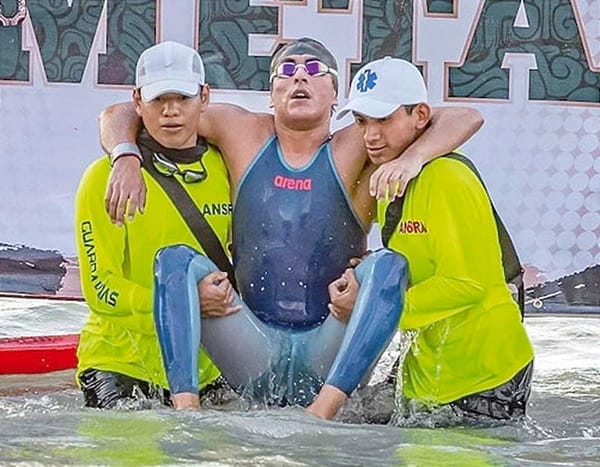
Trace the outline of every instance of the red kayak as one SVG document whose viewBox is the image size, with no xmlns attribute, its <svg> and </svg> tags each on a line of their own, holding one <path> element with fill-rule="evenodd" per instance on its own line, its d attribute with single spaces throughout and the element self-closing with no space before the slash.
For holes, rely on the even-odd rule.
<svg viewBox="0 0 600 467">
<path fill-rule="evenodd" d="M 79 340 L 79 334 L 67 334 L 63 335 L 53 335 L 26 337 L 0 337 L 0 374 L 24 374 L 45 373 L 75 368 L 77 364 L 76 352 Z"/>
</svg>

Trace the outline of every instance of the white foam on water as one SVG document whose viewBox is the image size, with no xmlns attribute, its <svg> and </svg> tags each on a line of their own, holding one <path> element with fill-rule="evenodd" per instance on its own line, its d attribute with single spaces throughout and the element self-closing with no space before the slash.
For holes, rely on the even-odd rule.
<svg viewBox="0 0 600 467">
<path fill-rule="evenodd" d="M 10 298 L 1 297 L 0 302 L 0 337 L 35 336 L 78 333 L 88 317 L 88 307 L 84 302 L 36 299 Z"/>
</svg>

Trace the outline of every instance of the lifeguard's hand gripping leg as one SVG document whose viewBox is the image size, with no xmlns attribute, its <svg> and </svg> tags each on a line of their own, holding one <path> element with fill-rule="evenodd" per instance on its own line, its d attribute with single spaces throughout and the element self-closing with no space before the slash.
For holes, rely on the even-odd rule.
<svg viewBox="0 0 600 467">
<path fill-rule="evenodd" d="M 382 353 L 390 343 L 397 329 L 404 303 L 404 297 L 408 279 L 408 264 L 406 258 L 402 255 L 385 248 L 377 251 L 366 257 L 355 270 L 360 289 L 340 348 L 329 372 L 326 383 L 336 387 L 349 395 L 358 385 L 366 374 L 376 363 Z"/>
</svg>

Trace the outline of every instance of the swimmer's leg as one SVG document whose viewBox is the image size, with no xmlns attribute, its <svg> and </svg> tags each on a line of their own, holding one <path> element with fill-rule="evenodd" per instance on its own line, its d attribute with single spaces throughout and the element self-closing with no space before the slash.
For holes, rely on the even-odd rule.
<svg viewBox="0 0 600 467">
<path fill-rule="evenodd" d="M 235 292 L 234 304 L 243 306 L 240 311 L 224 317 L 202 319 L 202 344 L 231 386 L 236 389 L 244 387 L 260 378 L 266 373 L 270 373 L 282 350 L 284 343 L 279 337 L 279 333 L 262 322 L 254 315 Z"/>
<path fill-rule="evenodd" d="M 337 403 L 331 405 L 329 400 L 324 402 L 328 410 L 323 413 L 317 405 L 323 393 L 323 389 L 309 410 L 316 414 L 330 418 L 335 414 L 343 402 L 358 385 L 363 378 L 376 363 L 382 353 L 389 344 L 396 332 L 404 302 L 404 295 L 407 283 L 408 267 L 405 257 L 388 249 L 381 249 L 365 258 L 355 270 L 360 287 L 352 313 L 338 351 L 327 375 L 324 390 L 333 390 Z M 315 370 L 322 369 L 329 354 L 320 359 L 317 353 L 321 345 L 335 345 L 335 340 L 339 338 L 339 325 L 330 322 L 335 319 L 331 314 L 324 323 L 319 333 L 319 337 L 311 348 L 311 361 L 315 363 Z"/>
<path fill-rule="evenodd" d="M 198 356 L 201 343 L 232 387 L 236 388 L 247 385 L 271 369 L 272 355 L 278 355 L 277 340 L 270 337 L 271 329 L 258 320 L 236 293 L 234 302 L 242 306 L 241 311 L 225 317 L 200 319 L 200 308 L 197 283 L 209 273 L 218 269 L 211 260 L 185 245 L 179 245 L 162 249 L 157 254 L 155 261 L 155 279 L 154 314 L 156 327 L 171 393 L 175 395 L 183 393 L 194 395 L 198 393 Z"/>
<path fill-rule="evenodd" d="M 196 257 L 201 255 L 184 244 L 160 249 L 156 254 L 154 266 L 154 318 L 164 366 L 169 383 L 171 394 L 188 393 L 198 393 L 199 386 L 198 375 L 198 358 L 200 346 L 200 315 L 197 284 L 209 271 L 201 272 L 190 267 Z"/>
</svg>

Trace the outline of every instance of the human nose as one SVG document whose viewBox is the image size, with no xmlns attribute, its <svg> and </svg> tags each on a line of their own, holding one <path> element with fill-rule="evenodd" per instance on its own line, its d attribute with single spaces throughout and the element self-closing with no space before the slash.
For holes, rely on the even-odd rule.
<svg viewBox="0 0 600 467">
<path fill-rule="evenodd" d="M 307 80 L 308 73 L 307 72 L 306 66 L 303 64 L 296 64 L 293 77 L 297 80 Z"/>
<path fill-rule="evenodd" d="M 167 116 L 177 115 L 179 112 L 179 104 L 176 100 L 170 99 L 169 99 L 164 102 L 163 107 L 163 114 Z"/>
<path fill-rule="evenodd" d="M 373 122 L 367 122 L 364 127 L 363 139 L 367 143 L 374 142 L 378 140 L 380 136 L 379 127 Z"/>
</svg>

